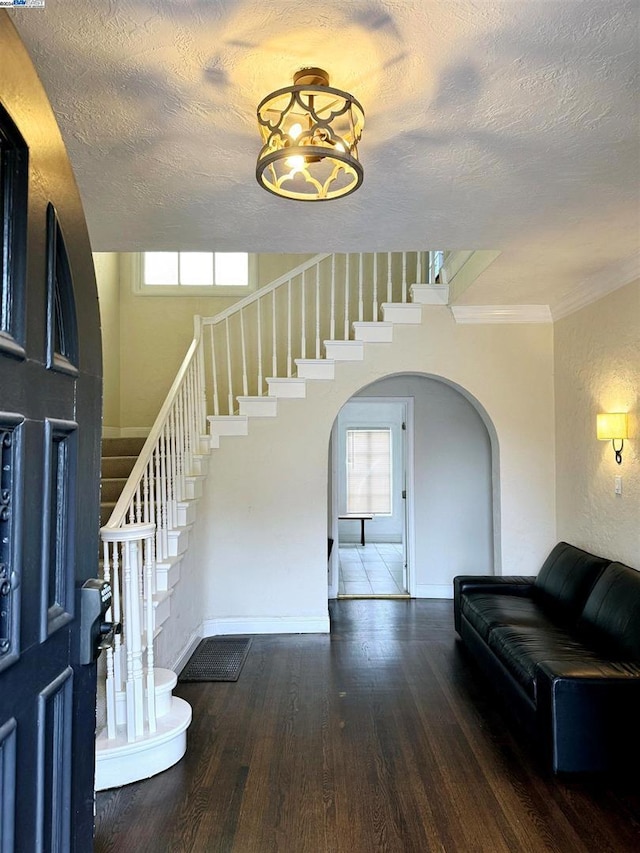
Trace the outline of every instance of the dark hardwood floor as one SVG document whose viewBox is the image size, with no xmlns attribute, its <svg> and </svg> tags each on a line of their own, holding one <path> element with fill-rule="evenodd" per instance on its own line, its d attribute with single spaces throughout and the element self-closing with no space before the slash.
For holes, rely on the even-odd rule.
<svg viewBox="0 0 640 853">
<path fill-rule="evenodd" d="M 97 795 L 95 853 L 379 853 L 432 853 L 548 851 L 614 853 L 640 850 L 640 784 L 636 780 L 561 782 L 545 772 L 530 749 L 518 742 L 480 676 L 454 638 L 451 601 L 345 600 L 331 603 L 332 635 L 256 636 L 238 683 L 181 684 L 178 691 L 194 708 L 186 756 L 178 765 L 150 780 Z"/>
</svg>

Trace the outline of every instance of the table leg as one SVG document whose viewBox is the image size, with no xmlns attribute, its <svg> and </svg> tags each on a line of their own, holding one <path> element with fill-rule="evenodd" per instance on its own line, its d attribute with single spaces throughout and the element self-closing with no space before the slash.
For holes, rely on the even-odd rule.
<svg viewBox="0 0 640 853">
<path fill-rule="evenodd" d="M 363 518 L 359 521 L 361 521 L 361 545 L 365 547 L 365 519 Z"/>
</svg>

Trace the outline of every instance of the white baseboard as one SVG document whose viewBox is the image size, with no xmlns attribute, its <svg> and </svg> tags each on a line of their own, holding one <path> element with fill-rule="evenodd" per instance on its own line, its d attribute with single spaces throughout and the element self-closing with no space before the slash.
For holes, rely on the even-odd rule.
<svg viewBox="0 0 640 853">
<path fill-rule="evenodd" d="M 329 617 L 327 612 L 327 616 L 315 616 L 267 617 L 263 616 L 231 617 L 221 617 L 203 620 L 202 637 L 208 637 L 220 635 L 257 634 L 291 634 L 314 633 L 329 633 Z"/>
<path fill-rule="evenodd" d="M 102 437 L 107 439 L 112 438 L 120 438 L 120 428 L 118 427 L 102 426 Z"/>
<path fill-rule="evenodd" d="M 432 598 L 439 599 L 453 599 L 453 583 L 449 584 L 420 584 L 416 585 L 415 597 L 428 599 Z"/>
<path fill-rule="evenodd" d="M 194 631 L 188 640 L 183 649 L 177 656 L 174 663 L 167 668 L 179 675 L 200 642 L 203 636 L 201 632 Z"/>
</svg>

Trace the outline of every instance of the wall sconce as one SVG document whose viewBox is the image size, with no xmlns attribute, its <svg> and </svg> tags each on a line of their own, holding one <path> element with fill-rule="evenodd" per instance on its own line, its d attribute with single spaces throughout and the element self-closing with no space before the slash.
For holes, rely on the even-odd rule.
<svg viewBox="0 0 640 853">
<path fill-rule="evenodd" d="M 597 436 L 598 440 L 611 440 L 615 454 L 616 463 L 621 464 L 622 460 L 622 451 L 624 444 L 624 439 L 628 437 L 628 432 L 627 413 L 603 413 L 597 415 Z M 616 447 L 616 442 L 619 442 L 619 447 Z"/>
</svg>

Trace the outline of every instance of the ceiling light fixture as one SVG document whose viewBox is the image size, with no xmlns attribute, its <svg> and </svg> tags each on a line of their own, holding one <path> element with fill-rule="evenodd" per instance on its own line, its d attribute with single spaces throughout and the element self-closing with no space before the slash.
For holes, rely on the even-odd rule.
<svg viewBox="0 0 640 853">
<path fill-rule="evenodd" d="M 330 87 L 328 74 L 320 68 L 303 68 L 294 75 L 293 85 L 270 93 L 262 100 L 257 109 L 257 115 L 263 146 L 258 157 L 256 175 L 259 184 L 267 190 L 281 197 L 304 201 L 317 201 L 333 199 L 348 195 L 359 187 L 363 179 L 363 169 L 358 158 L 357 146 L 364 126 L 364 111 L 358 101 L 349 93 Z"/>
</svg>

